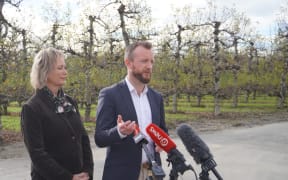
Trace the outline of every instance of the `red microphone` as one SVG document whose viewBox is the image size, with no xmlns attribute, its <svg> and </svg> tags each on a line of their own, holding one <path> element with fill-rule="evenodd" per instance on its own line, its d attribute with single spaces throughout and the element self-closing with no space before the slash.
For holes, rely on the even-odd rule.
<svg viewBox="0 0 288 180">
<path fill-rule="evenodd" d="M 160 128 L 156 125 L 152 123 L 146 127 L 146 131 L 147 133 L 151 138 L 154 142 L 154 143 L 163 149 L 168 155 L 167 161 L 172 164 L 172 169 L 170 173 L 170 179 L 177 179 L 179 173 L 183 174 L 186 170 L 191 170 L 195 172 L 193 167 L 191 165 L 187 165 L 185 162 L 184 156 L 176 149 L 176 145 L 170 137 Z"/>
<path fill-rule="evenodd" d="M 146 127 L 146 131 L 147 133 L 155 143 L 156 144 L 160 147 L 166 152 L 169 153 L 171 150 L 176 148 L 176 145 L 170 137 L 160 128 L 156 125 L 152 123 Z"/>
</svg>

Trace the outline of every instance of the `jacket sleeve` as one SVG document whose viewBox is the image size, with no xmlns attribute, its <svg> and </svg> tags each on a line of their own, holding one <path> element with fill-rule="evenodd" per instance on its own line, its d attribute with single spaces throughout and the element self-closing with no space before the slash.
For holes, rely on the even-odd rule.
<svg viewBox="0 0 288 180">
<path fill-rule="evenodd" d="M 43 129 L 41 122 L 41 117 L 40 113 L 33 111 L 31 107 L 27 104 L 22 107 L 21 116 L 21 127 L 24 138 L 24 141 L 30 157 L 34 167 L 40 175 L 47 179 L 55 179 L 71 180 L 73 175 L 68 171 L 62 167 L 45 151 L 45 147 L 44 145 L 42 129 Z"/>
<path fill-rule="evenodd" d="M 160 120 L 159 127 L 168 134 L 168 130 L 166 126 L 165 117 L 164 104 L 162 96 L 159 94 L 158 93 L 159 97 L 160 103 L 159 101 L 160 108 L 159 106 L 160 110 Z M 159 152 L 155 152 L 155 154 L 154 154 L 156 162 L 160 165 L 162 165 L 162 163 L 161 159 L 160 154 Z"/>
<path fill-rule="evenodd" d="M 168 135 L 168 130 L 166 126 L 165 113 L 164 108 L 164 104 L 162 96 L 160 94 L 160 128 L 162 128 Z"/>
<path fill-rule="evenodd" d="M 113 99 L 112 94 L 113 93 L 107 93 L 110 92 L 106 89 L 107 90 L 101 90 L 99 94 L 96 119 L 96 123 L 95 136 L 94 135 L 96 145 L 100 147 L 103 147 L 110 146 L 115 143 L 119 142 L 122 140 L 119 135 L 117 129 L 117 115 L 114 113 L 116 112 L 115 107 L 115 102 L 114 104 L 115 99 Z"/>
</svg>

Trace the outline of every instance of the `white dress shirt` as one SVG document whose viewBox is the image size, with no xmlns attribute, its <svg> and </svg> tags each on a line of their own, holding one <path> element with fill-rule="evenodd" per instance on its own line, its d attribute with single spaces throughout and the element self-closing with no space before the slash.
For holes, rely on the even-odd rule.
<svg viewBox="0 0 288 180">
<path fill-rule="evenodd" d="M 140 95 L 138 95 L 136 90 L 133 86 L 129 81 L 127 77 L 126 76 L 125 80 L 128 86 L 136 112 L 138 121 L 138 125 L 141 132 L 145 135 L 147 140 L 149 141 L 148 146 L 148 148 L 151 153 L 154 152 L 153 143 L 152 139 L 149 136 L 146 132 L 146 127 L 150 124 L 152 123 L 152 118 L 150 104 L 147 96 L 148 88 L 146 85 L 143 91 Z M 142 148 L 142 163 L 147 162 L 148 160 L 145 151 Z"/>
</svg>

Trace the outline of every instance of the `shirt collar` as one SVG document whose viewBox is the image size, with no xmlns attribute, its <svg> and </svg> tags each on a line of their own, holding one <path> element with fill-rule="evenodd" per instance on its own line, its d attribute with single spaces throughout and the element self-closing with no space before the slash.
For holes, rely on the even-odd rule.
<svg viewBox="0 0 288 180">
<path fill-rule="evenodd" d="M 136 92 L 136 90 L 132 84 L 130 82 L 127 77 L 127 75 L 125 79 L 127 85 L 130 92 L 131 94 L 133 91 Z M 148 87 L 145 83 L 144 91 L 143 89 L 142 94 L 146 94 L 148 91 Z"/>
</svg>

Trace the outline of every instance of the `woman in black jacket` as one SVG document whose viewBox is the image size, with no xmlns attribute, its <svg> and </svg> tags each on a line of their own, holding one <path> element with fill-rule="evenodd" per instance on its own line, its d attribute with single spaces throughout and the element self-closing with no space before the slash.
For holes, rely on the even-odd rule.
<svg viewBox="0 0 288 180">
<path fill-rule="evenodd" d="M 35 94 L 23 105 L 21 115 L 21 126 L 24 137 L 24 141 L 32 162 L 31 169 L 31 174 L 32 180 L 84 180 L 93 179 L 93 158 L 88 135 L 81 121 L 79 112 L 75 101 L 64 93 L 62 87 L 65 83 L 67 75 L 66 65 L 64 59 L 64 54 L 58 50 L 53 48 L 48 48 L 42 50 L 35 56 L 30 76 L 31 84 L 35 90 Z"/>
</svg>

